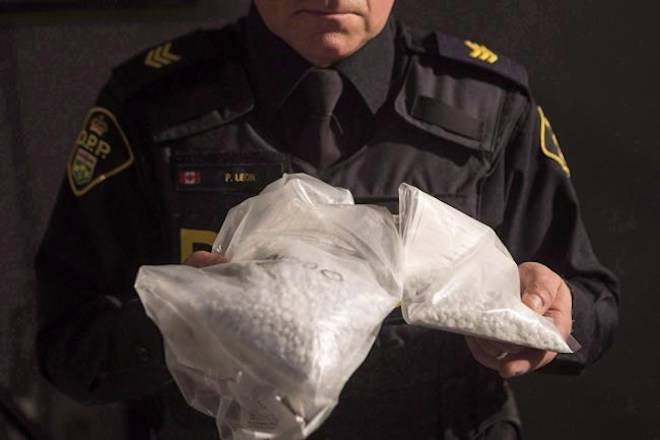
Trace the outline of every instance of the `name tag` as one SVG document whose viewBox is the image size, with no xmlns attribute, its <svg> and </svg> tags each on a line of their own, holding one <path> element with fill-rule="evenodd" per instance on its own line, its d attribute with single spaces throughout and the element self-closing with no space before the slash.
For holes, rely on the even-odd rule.
<svg viewBox="0 0 660 440">
<path fill-rule="evenodd" d="M 173 175 L 175 191 L 221 191 L 225 192 L 258 193 L 267 185 L 280 177 L 284 171 L 284 167 L 281 162 L 265 161 L 260 163 L 259 158 L 252 158 L 244 155 L 230 158 L 220 154 L 213 157 L 204 157 L 185 155 L 176 155 L 173 159 Z"/>
</svg>

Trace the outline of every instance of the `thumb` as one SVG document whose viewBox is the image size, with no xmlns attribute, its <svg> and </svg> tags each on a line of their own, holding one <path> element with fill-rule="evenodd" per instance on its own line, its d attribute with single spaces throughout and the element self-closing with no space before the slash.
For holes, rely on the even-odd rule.
<svg viewBox="0 0 660 440">
<path fill-rule="evenodd" d="M 551 301 L 543 299 L 548 297 L 551 295 L 547 292 L 541 292 L 537 289 L 532 290 L 524 290 L 521 298 L 523 303 L 533 310 L 535 312 L 542 315 L 546 312 L 548 308 L 551 303 Z"/>
<path fill-rule="evenodd" d="M 521 295 L 522 302 L 536 312 L 543 315 L 550 308 L 554 301 L 562 281 L 554 272 L 542 264 L 529 262 L 521 264 L 519 268 L 522 294 Z"/>
</svg>

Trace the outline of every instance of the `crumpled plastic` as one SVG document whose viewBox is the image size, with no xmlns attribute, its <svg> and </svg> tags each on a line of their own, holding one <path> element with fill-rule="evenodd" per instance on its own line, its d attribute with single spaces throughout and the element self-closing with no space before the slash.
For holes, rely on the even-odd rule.
<svg viewBox="0 0 660 440">
<path fill-rule="evenodd" d="M 342 388 L 367 355 L 385 317 L 400 301 L 403 287 L 401 242 L 391 214 L 384 208 L 354 204 L 350 191 L 335 188 L 306 175 L 285 175 L 258 195 L 238 205 L 229 212 L 214 244 L 231 262 L 199 269 L 180 265 L 141 267 L 135 286 L 149 316 L 158 326 L 163 336 L 167 365 L 188 403 L 205 414 L 215 417 L 221 439 L 304 439 L 326 419 L 336 404 Z"/>
<path fill-rule="evenodd" d="M 399 189 L 400 216 L 399 227 L 404 246 L 405 285 L 401 308 L 407 323 L 524 346 L 563 353 L 571 353 L 580 346 L 571 336 L 567 343 L 551 320 L 536 313 L 521 301 L 518 268 L 508 251 L 490 227 L 410 185 L 402 184 Z"/>
<path fill-rule="evenodd" d="M 255 196 L 234 207 L 227 216 L 212 248 L 227 257 L 231 262 L 198 269 L 180 265 L 141 267 L 135 286 L 149 316 L 157 325 L 163 336 L 167 365 L 189 405 L 216 419 L 220 439 L 302 439 L 310 435 L 331 413 L 346 382 L 366 357 L 386 316 L 400 303 L 405 321 L 412 324 L 547 350 L 568 353 L 580 346 L 571 338 L 565 342 L 552 322 L 522 304 L 517 266 L 494 232 L 487 226 L 410 185 L 402 184 L 399 190 L 400 210 L 397 229 L 394 218 L 384 207 L 355 205 L 351 193 L 345 189 L 335 188 L 307 175 L 286 175 Z"/>
</svg>

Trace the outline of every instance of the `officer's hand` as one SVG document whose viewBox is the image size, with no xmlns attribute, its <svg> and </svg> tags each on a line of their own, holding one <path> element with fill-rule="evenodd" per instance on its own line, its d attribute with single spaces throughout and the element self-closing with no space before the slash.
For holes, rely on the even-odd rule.
<svg viewBox="0 0 660 440">
<path fill-rule="evenodd" d="M 196 251 L 184 260 L 182 264 L 198 268 L 229 262 L 224 256 L 218 254 L 205 251 Z"/>
<path fill-rule="evenodd" d="M 521 285 L 521 296 L 524 303 L 538 313 L 551 319 L 566 340 L 572 329 L 572 300 L 570 290 L 561 277 L 544 265 L 533 262 L 528 262 L 520 265 L 519 270 Z M 557 353 L 504 344 L 474 337 L 466 337 L 467 344 L 475 359 L 483 365 L 497 371 L 504 379 L 524 374 L 542 367 L 550 362 L 556 357 Z"/>
</svg>

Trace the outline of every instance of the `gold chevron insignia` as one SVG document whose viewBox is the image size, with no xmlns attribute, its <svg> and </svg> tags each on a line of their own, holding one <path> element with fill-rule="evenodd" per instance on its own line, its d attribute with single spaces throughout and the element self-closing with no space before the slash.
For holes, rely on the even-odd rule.
<svg viewBox="0 0 660 440">
<path fill-rule="evenodd" d="M 181 57 L 172 53 L 171 50 L 172 43 L 170 42 L 152 49 L 148 52 L 144 62 L 145 65 L 151 67 L 158 69 L 164 67 L 180 60 Z"/>
<path fill-rule="evenodd" d="M 467 47 L 471 50 L 470 57 L 483 61 L 490 64 L 494 64 L 500 58 L 493 52 L 485 46 L 468 40 L 466 40 L 465 43 Z"/>
</svg>

